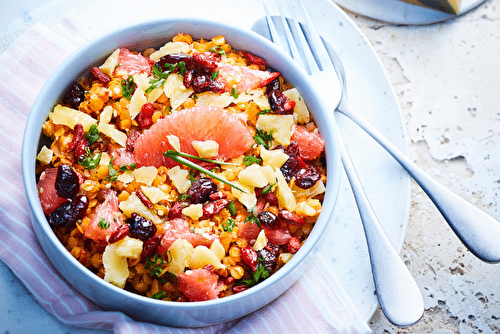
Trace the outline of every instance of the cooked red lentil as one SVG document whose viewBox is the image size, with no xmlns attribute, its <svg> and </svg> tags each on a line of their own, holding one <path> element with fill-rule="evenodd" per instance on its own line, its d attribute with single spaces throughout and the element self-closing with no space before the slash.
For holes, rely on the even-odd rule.
<svg viewBox="0 0 500 334">
<path fill-rule="evenodd" d="M 223 36 L 193 41 L 190 35 L 180 34 L 158 49 L 149 48 L 140 52 L 120 48 L 111 54 L 101 66 L 92 68 L 88 76 L 77 81 L 50 114 L 43 126 L 43 134 L 52 140 L 50 147 L 42 147 L 37 158 L 38 186 L 41 205 L 57 237 L 80 263 L 111 284 L 148 297 L 176 301 L 195 301 L 219 298 L 243 291 L 267 278 L 287 262 L 298 251 L 313 227 L 321 210 L 326 180 L 323 151 L 324 143 L 298 91 L 285 82 L 280 74 L 266 67 L 266 61 L 251 53 L 233 50 Z"/>
</svg>

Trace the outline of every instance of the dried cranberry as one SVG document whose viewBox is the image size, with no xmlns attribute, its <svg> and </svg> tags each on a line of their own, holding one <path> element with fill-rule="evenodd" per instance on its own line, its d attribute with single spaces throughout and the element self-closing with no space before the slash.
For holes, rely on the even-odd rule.
<svg viewBox="0 0 500 334">
<path fill-rule="evenodd" d="M 182 210 L 183 208 L 182 203 L 178 202 L 175 202 L 171 208 L 170 208 L 168 216 L 170 220 L 173 219 L 182 217 Z"/>
<path fill-rule="evenodd" d="M 249 61 L 247 62 L 258 65 L 262 65 L 265 66 L 266 64 L 266 62 L 261 58 L 251 53 L 243 51 L 240 52 L 244 55 L 243 56 Z"/>
<path fill-rule="evenodd" d="M 82 140 L 84 140 L 85 133 L 83 125 L 79 123 L 78 123 L 74 126 L 73 133 L 73 138 L 70 144 L 69 146 L 68 144 L 68 151 L 73 151 Z"/>
<path fill-rule="evenodd" d="M 276 229 L 280 227 L 280 223 L 276 216 L 277 215 L 275 215 L 269 211 L 262 211 L 262 212 L 258 214 L 257 218 L 258 218 L 261 224 L 261 225 L 267 229 L 272 230 Z"/>
<path fill-rule="evenodd" d="M 129 232 L 130 228 L 131 227 L 127 224 L 122 224 L 112 233 L 108 241 L 109 244 L 112 244 L 121 240 L 127 236 Z"/>
<path fill-rule="evenodd" d="M 183 84 L 186 88 L 190 88 L 191 87 L 194 76 L 194 71 L 192 70 L 188 70 L 184 75 L 183 80 Z"/>
<path fill-rule="evenodd" d="M 211 75 L 205 74 L 199 74 L 195 75 L 192 81 L 192 86 L 195 93 L 210 92 L 219 92 L 223 91 L 224 87 L 223 84 L 217 81 L 212 80 Z"/>
<path fill-rule="evenodd" d="M 63 103 L 68 104 L 75 109 L 78 109 L 80 104 L 84 101 L 85 97 L 83 88 L 79 83 L 75 83 L 71 88 L 69 92 L 67 93 L 63 99 Z"/>
<path fill-rule="evenodd" d="M 141 201 L 148 209 L 152 209 L 153 208 L 153 204 L 145 194 L 140 190 L 139 190 L 135 192 L 137 196 Z"/>
<path fill-rule="evenodd" d="M 227 194 L 220 191 L 213 193 L 209 196 L 209 199 L 214 201 L 219 199 L 223 199 L 227 198 Z"/>
<path fill-rule="evenodd" d="M 144 241 L 147 240 L 155 235 L 157 229 L 153 222 L 141 216 L 134 212 L 126 221 L 126 222 L 130 227 L 129 233 L 131 237 Z"/>
<path fill-rule="evenodd" d="M 284 163 L 280 169 L 286 181 L 289 182 L 294 177 L 295 177 L 299 170 L 303 168 L 304 164 L 300 158 L 290 157 L 289 158 L 285 163 Z"/>
<path fill-rule="evenodd" d="M 135 142 L 138 138 L 140 135 L 140 133 L 136 130 L 132 130 L 129 135 L 126 141 L 126 149 L 131 152 L 133 152 Z"/>
<path fill-rule="evenodd" d="M 193 58 L 202 66 L 207 69 L 208 69 L 212 70 L 217 68 L 218 67 L 218 63 L 221 59 L 221 57 L 218 53 L 214 52 L 195 52 L 197 53 L 193 53 Z"/>
<path fill-rule="evenodd" d="M 287 210 L 280 210 L 278 214 L 278 219 L 284 223 L 292 225 L 304 225 L 306 224 L 305 220 L 293 213 Z"/>
<path fill-rule="evenodd" d="M 102 84 L 106 85 L 111 81 L 110 77 L 100 70 L 101 69 L 97 67 L 93 67 L 91 70 L 91 72 L 95 79 L 96 79 L 102 83 Z"/>
<path fill-rule="evenodd" d="M 83 160 L 86 154 L 86 150 L 88 146 L 86 140 L 80 140 L 74 150 L 74 156 L 77 161 Z"/>
<path fill-rule="evenodd" d="M 228 205 L 231 201 L 226 199 L 220 199 L 213 201 L 203 205 L 203 217 L 206 218 L 211 217 L 217 214 Z"/>
<path fill-rule="evenodd" d="M 64 164 L 58 166 L 56 178 L 55 185 L 56 192 L 59 197 L 67 198 L 71 198 L 75 197 L 78 193 L 79 189 L 79 179 L 77 173 L 68 165 Z"/>
<path fill-rule="evenodd" d="M 234 291 L 232 292 L 239 293 L 248 289 L 249 287 L 245 285 L 236 285 L 238 286 L 234 286 L 232 290 Z"/>
<path fill-rule="evenodd" d="M 143 250 L 141 254 L 141 258 L 143 261 L 148 257 L 150 257 L 154 255 L 157 251 L 161 241 L 162 235 L 158 234 L 148 239 L 144 244 Z"/>
<path fill-rule="evenodd" d="M 268 95 L 268 101 L 273 112 L 284 115 L 293 114 L 294 111 L 295 101 L 290 99 L 279 90 L 272 90 Z"/>
<path fill-rule="evenodd" d="M 240 252 L 240 256 L 243 263 L 247 265 L 253 272 L 256 271 L 258 262 L 257 261 L 258 255 L 257 257 L 257 253 L 251 246 L 247 246 L 243 248 L 242 248 Z"/>
<path fill-rule="evenodd" d="M 321 178 L 321 170 L 317 167 L 309 165 L 305 168 L 301 169 L 296 173 L 295 178 L 296 178 L 295 183 L 297 186 L 303 189 L 308 189 L 314 186 Z"/>
<path fill-rule="evenodd" d="M 152 124 L 153 123 L 152 118 L 155 111 L 155 107 L 153 103 L 149 102 L 144 104 L 141 108 L 141 110 L 137 116 L 136 120 L 137 120 L 138 124 L 141 129 L 149 128 Z"/>
<path fill-rule="evenodd" d="M 279 250 L 279 246 L 268 242 L 268 243 L 262 250 L 258 251 L 258 255 L 262 260 L 263 258 L 263 263 L 266 269 L 270 272 L 272 272 L 276 267 L 278 258 L 280 254 Z"/>
<path fill-rule="evenodd" d="M 300 249 L 301 245 L 300 241 L 296 236 L 292 236 L 289 241 L 288 244 L 287 249 L 289 253 L 294 254 Z"/>
<path fill-rule="evenodd" d="M 190 202 L 194 204 L 203 203 L 209 200 L 209 196 L 213 193 L 218 192 L 219 188 L 211 179 L 207 177 L 208 178 L 201 178 L 194 181 L 189 189 L 188 188 L 187 194 L 190 195 Z"/>
<path fill-rule="evenodd" d="M 181 53 L 177 54 L 168 54 L 160 58 L 156 63 L 160 67 L 162 71 L 171 70 L 167 67 L 165 67 L 165 64 L 169 64 L 173 65 L 178 63 L 183 62 L 188 70 L 192 69 L 192 68 L 194 64 L 194 60 L 191 56 Z"/>
<path fill-rule="evenodd" d="M 70 227 L 78 221 L 84 218 L 89 202 L 87 197 L 83 195 L 74 198 L 65 202 L 60 205 L 50 214 L 49 219 L 49 224 L 54 227 L 62 226 L 66 227 Z"/>
</svg>

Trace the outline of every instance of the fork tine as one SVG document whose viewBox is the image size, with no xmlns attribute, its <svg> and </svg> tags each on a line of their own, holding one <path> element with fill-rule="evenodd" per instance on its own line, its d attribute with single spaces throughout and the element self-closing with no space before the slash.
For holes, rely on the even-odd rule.
<svg viewBox="0 0 500 334">
<path fill-rule="evenodd" d="M 306 38 L 301 27 L 289 0 L 287 0 L 287 3 L 292 16 L 292 22 L 293 22 L 297 37 L 304 53 L 307 65 L 309 69 L 311 74 L 316 73 L 320 70 L 319 69 L 318 65 L 312 53 Z"/>
<path fill-rule="evenodd" d="M 292 56 L 303 68 L 306 68 L 296 44 L 291 31 L 281 7 L 277 2 L 278 7 L 280 14 L 281 20 L 285 31 L 286 39 L 290 48 Z"/>
<path fill-rule="evenodd" d="M 323 70 L 328 69 L 334 69 L 332 62 L 327 50 L 308 13 L 302 0 L 298 0 L 309 32 L 312 46 L 318 57 L 320 63 Z"/>
<path fill-rule="evenodd" d="M 268 9 L 267 5 L 264 2 L 263 4 L 266 16 L 266 19 L 271 36 L 272 40 L 276 45 L 283 50 L 285 50 L 284 44 L 283 43 L 280 38 Z"/>
</svg>

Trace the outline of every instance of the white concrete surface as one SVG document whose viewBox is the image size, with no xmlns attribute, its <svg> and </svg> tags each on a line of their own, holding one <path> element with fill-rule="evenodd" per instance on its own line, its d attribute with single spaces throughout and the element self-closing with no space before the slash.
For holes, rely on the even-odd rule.
<svg viewBox="0 0 500 334">
<path fill-rule="evenodd" d="M 489 0 L 475 10 L 450 22 L 426 26 L 393 26 L 349 13 L 374 46 L 388 71 L 398 96 L 410 140 L 413 160 L 438 180 L 456 193 L 472 202 L 499 219 L 500 175 L 500 0 Z M 415 278 L 425 298 L 425 314 L 417 324 L 403 329 L 395 327 L 386 320 L 379 309 L 369 323 L 374 333 L 500 333 L 500 264 L 488 264 L 477 259 L 462 245 L 424 193 L 415 183 L 413 187 L 411 214 L 405 242 L 401 254 Z"/>
</svg>

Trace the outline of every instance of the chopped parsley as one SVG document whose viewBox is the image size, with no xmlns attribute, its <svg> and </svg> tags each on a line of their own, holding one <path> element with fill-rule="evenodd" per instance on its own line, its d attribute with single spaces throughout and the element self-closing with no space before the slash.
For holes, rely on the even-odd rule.
<svg viewBox="0 0 500 334">
<path fill-rule="evenodd" d="M 257 112 L 257 115 L 266 115 L 272 112 L 272 110 L 270 109 L 265 109 L 261 110 L 258 114 Z"/>
<path fill-rule="evenodd" d="M 92 124 L 89 129 L 89 130 L 85 135 L 85 139 L 91 144 L 95 142 L 99 139 L 99 132 L 97 126 L 94 124 Z"/>
<path fill-rule="evenodd" d="M 247 166 L 249 166 L 253 164 L 260 164 L 260 163 L 262 160 L 261 159 L 256 157 L 257 156 L 245 156 L 243 159 L 243 163 Z"/>
<path fill-rule="evenodd" d="M 100 153 L 93 155 L 92 154 L 89 148 L 87 147 L 85 151 L 85 155 L 82 160 L 80 158 L 79 163 L 87 169 L 92 169 L 96 168 L 99 164 L 99 162 L 101 157 L 101 153 Z"/>
<path fill-rule="evenodd" d="M 226 55 L 225 51 L 224 50 L 221 46 L 215 46 L 211 48 L 210 47 L 209 51 L 217 53 L 222 56 L 222 55 Z"/>
<path fill-rule="evenodd" d="M 239 281 L 239 283 L 249 287 L 253 286 L 259 282 L 265 280 L 270 274 L 266 269 L 263 263 L 262 264 L 263 260 L 260 256 L 257 260 L 260 263 L 258 263 L 255 271 L 253 272 L 252 277 L 247 278 L 243 280 Z"/>
<path fill-rule="evenodd" d="M 261 193 L 263 195 L 265 195 L 271 192 L 272 188 L 276 183 L 272 183 L 274 184 L 270 184 L 265 187 L 264 188 Z"/>
<path fill-rule="evenodd" d="M 253 210 L 251 211 L 249 211 L 249 216 L 245 218 L 244 222 L 247 223 L 255 223 L 260 228 L 258 229 L 262 229 L 261 223 L 257 216 L 255 215 Z"/>
<path fill-rule="evenodd" d="M 135 162 L 130 164 L 122 164 L 119 169 L 121 171 L 131 171 L 135 170 L 136 166 Z"/>
<path fill-rule="evenodd" d="M 160 291 L 156 293 L 152 295 L 151 294 L 151 298 L 156 299 L 161 299 L 166 296 L 167 292 L 165 291 Z"/>
<path fill-rule="evenodd" d="M 166 264 L 164 259 L 160 256 L 156 254 L 152 257 L 147 257 L 146 259 L 145 268 L 154 276 L 159 277 L 163 271 L 163 265 Z"/>
<path fill-rule="evenodd" d="M 272 134 L 272 130 L 270 134 L 265 133 L 262 129 L 257 129 L 257 133 L 254 135 L 254 139 L 256 143 L 263 146 L 267 149 L 270 147 L 269 142 L 273 140 Z"/>
<path fill-rule="evenodd" d="M 178 198 L 178 200 L 179 202 L 188 201 L 191 197 L 192 196 L 186 193 L 182 194 L 180 194 Z"/>
<path fill-rule="evenodd" d="M 106 178 L 106 180 L 112 181 L 116 181 L 118 178 L 117 174 L 117 170 L 114 168 L 113 163 L 112 164 L 113 159 L 111 159 L 108 165 L 108 175 Z"/>
<path fill-rule="evenodd" d="M 104 229 L 108 229 L 110 226 L 110 222 L 105 219 L 102 217 L 101 216 L 98 222 L 98 224 L 99 228 Z"/>
<path fill-rule="evenodd" d="M 232 232 L 234 227 L 236 226 L 236 223 L 234 219 L 229 218 L 226 222 L 222 224 L 223 230 L 227 232 Z"/>
<path fill-rule="evenodd" d="M 211 79 L 215 81 L 218 77 L 219 75 L 219 70 L 218 72 L 217 70 L 213 72 L 211 76 Z"/>
<path fill-rule="evenodd" d="M 233 201 L 231 201 L 226 207 L 229 211 L 232 217 L 233 216 L 237 213 L 237 211 L 235 205 Z"/>
<path fill-rule="evenodd" d="M 230 92 L 231 96 L 236 99 L 239 97 L 239 93 L 237 89 L 234 87 L 233 86 Z"/>
<path fill-rule="evenodd" d="M 127 79 L 122 79 L 120 83 L 122 96 L 123 95 L 127 100 L 131 100 L 131 98 L 137 86 L 132 75 L 129 75 Z"/>
</svg>

